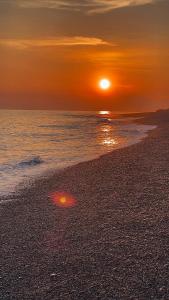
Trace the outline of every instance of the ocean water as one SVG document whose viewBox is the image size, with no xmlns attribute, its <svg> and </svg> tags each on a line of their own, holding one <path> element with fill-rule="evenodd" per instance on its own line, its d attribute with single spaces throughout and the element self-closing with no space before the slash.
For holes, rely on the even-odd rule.
<svg viewBox="0 0 169 300">
<path fill-rule="evenodd" d="M 134 121 L 130 118 L 115 117 L 112 113 L 106 112 L 68 112 L 64 111 L 60 112 L 54 111 L 22 111 L 0 110 L 0 195 L 4 196 L 14 192 L 26 184 L 29 184 L 29 181 L 42 174 L 47 174 L 47 171 L 58 170 L 71 165 L 97 157 L 110 151 L 130 145 L 139 141 L 146 135 L 147 131 L 153 129 L 153 126 L 139 125 L 132 122 Z"/>
</svg>

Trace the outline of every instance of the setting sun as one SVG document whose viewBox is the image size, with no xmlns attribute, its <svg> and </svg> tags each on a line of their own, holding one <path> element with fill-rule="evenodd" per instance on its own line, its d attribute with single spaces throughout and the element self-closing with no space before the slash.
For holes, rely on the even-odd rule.
<svg viewBox="0 0 169 300">
<path fill-rule="evenodd" d="M 109 79 L 103 78 L 105 79 L 101 79 L 99 82 L 99 87 L 103 90 L 108 90 L 111 86 L 111 81 Z"/>
</svg>

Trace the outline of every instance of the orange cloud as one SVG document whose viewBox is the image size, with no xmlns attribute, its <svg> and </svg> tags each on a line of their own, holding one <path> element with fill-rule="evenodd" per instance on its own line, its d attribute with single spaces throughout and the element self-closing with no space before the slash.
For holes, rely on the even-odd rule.
<svg viewBox="0 0 169 300">
<path fill-rule="evenodd" d="M 77 36 L 73 37 L 62 37 L 50 39 L 1 39 L 0 41 L 0 45 L 3 46 L 10 47 L 22 50 L 23 49 L 38 47 L 48 47 L 67 46 L 92 46 L 105 45 L 109 45 L 109 43 L 99 38 L 91 37 L 86 37 Z"/>
</svg>

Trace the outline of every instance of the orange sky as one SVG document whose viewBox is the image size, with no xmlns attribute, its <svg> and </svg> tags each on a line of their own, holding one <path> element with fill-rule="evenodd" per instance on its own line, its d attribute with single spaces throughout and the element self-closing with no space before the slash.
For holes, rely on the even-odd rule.
<svg viewBox="0 0 169 300">
<path fill-rule="evenodd" d="M 133 1 L 123 1 L 91 0 L 90 6 L 88 0 L 70 2 L 53 0 L 18 1 L 12 0 L 0 4 L 0 53 L 1 57 L 0 64 L 0 108 L 35 108 L 91 110 L 110 109 L 116 111 L 138 111 L 151 110 L 169 107 L 169 87 L 168 83 L 169 75 L 169 6 L 168 1 L 162 0 L 147 1 L 143 0 L 136 1 L 133 7 Z M 112 81 L 114 87 L 108 92 L 101 92 L 98 88 L 98 79 L 106 77 Z"/>
</svg>

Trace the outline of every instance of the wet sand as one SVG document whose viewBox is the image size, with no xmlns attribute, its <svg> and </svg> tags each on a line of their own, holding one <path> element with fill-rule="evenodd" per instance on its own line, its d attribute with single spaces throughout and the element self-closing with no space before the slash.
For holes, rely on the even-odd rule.
<svg viewBox="0 0 169 300">
<path fill-rule="evenodd" d="M 42 178 L 23 191 L 10 202 L 0 204 L 0 299 L 37 300 L 58 300 L 133 299 L 169 299 L 169 158 L 169 111 L 146 114 L 140 122 L 159 126 L 150 132 L 149 136 L 139 143 L 123 149 L 117 150 L 98 159 L 76 165 L 48 178 Z M 76 205 L 71 207 L 60 207 L 51 200 L 51 193 L 56 191 L 66 192 L 72 195 L 76 200 Z"/>
</svg>

